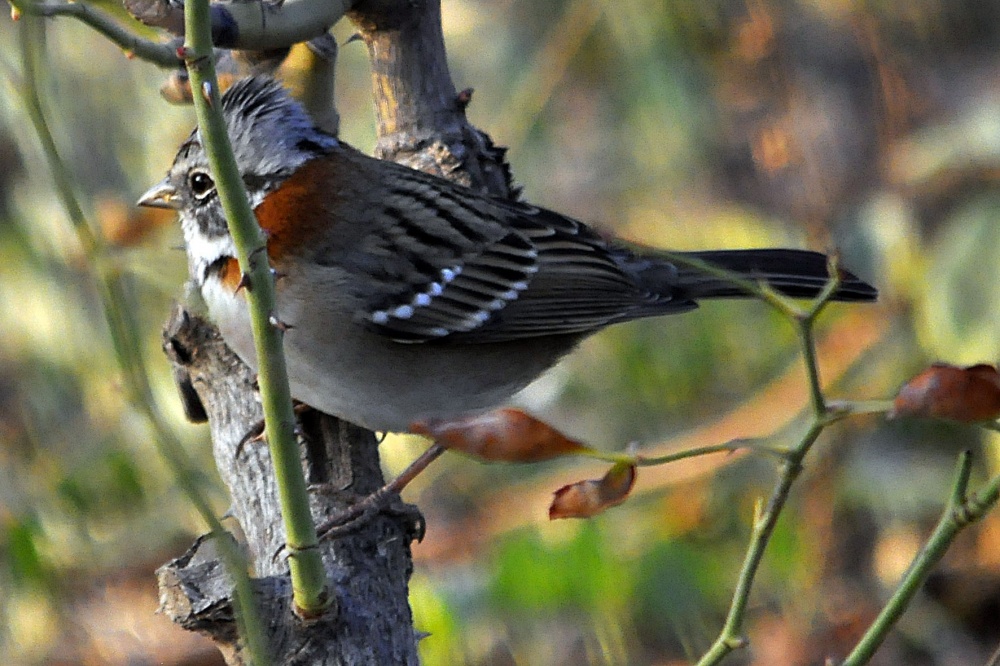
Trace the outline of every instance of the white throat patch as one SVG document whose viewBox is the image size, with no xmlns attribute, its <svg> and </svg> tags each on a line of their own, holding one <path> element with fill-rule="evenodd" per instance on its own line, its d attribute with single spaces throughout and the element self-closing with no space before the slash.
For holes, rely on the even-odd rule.
<svg viewBox="0 0 1000 666">
<path fill-rule="evenodd" d="M 221 236 L 211 237 L 206 236 L 200 229 L 196 221 L 192 216 L 182 215 L 182 229 L 189 261 L 190 276 L 200 285 L 204 278 L 206 268 L 222 257 L 237 257 L 236 248 L 231 236 L 227 233 Z"/>
</svg>

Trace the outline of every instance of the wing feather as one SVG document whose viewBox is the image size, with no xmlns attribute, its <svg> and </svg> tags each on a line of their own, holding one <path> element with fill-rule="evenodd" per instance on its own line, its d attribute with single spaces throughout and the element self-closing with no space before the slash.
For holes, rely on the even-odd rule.
<svg viewBox="0 0 1000 666">
<path fill-rule="evenodd" d="M 485 198 L 413 171 L 401 169 L 396 173 L 380 208 L 370 212 L 373 231 L 366 236 L 366 250 L 369 260 L 363 263 L 366 275 L 359 276 L 365 310 L 359 314 L 376 332 L 399 341 L 413 343 L 439 341 L 474 343 L 506 341 L 529 337 L 588 333 L 655 303 L 661 308 L 670 300 L 670 295 L 642 293 L 626 266 L 626 253 L 611 246 L 580 222 L 547 210 L 512 201 Z M 688 301 L 677 301 L 677 310 L 695 307 Z"/>
</svg>

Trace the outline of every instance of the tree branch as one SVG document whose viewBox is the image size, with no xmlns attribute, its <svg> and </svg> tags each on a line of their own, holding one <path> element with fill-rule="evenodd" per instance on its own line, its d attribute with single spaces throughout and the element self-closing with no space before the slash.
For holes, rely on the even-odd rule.
<svg viewBox="0 0 1000 666">
<path fill-rule="evenodd" d="M 261 51 L 287 47 L 316 37 L 328 31 L 348 10 L 355 0 L 286 0 L 282 2 L 254 0 L 246 2 L 218 2 L 211 5 L 211 30 L 213 45 L 219 48 Z M 149 26 L 160 28 L 178 36 L 184 36 L 182 17 L 184 2 L 167 0 L 125 0 L 125 7 L 138 20 Z"/>
<path fill-rule="evenodd" d="M 35 2 L 20 0 L 10 0 L 12 7 L 18 12 L 28 15 L 47 17 L 69 16 L 76 19 L 91 27 L 122 48 L 127 54 L 166 68 L 180 66 L 180 61 L 177 55 L 176 45 L 153 42 L 140 37 L 119 24 L 110 17 L 94 9 L 91 5 L 79 3 L 47 2 Z"/>
<path fill-rule="evenodd" d="M 370 0 L 361 3 L 347 15 L 357 26 L 361 37 L 367 46 L 372 64 L 372 81 L 378 124 L 378 142 L 375 149 L 376 156 L 405 164 L 413 168 L 454 180 L 464 185 L 500 196 L 515 197 L 518 192 L 504 159 L 506 149 L 495 146 L 490 137 L 471 126 L 466 119 L 465 110 L 470 101 L 471 90 L 459 96 L 450 76 L 441 28 L 439 0 L 412 3 L 407 0 Z"/>
<path fill-rule="evenodd" d="M 965 451 L 959 457 L 949 500 L 932 534 L 914 558 L 892 596 L 847 658 L 843 661 L 843 666 L 859 666 L 868 662 L 902 615 L 927 578 L 930 572 L 942 558 L 956 537 L 964 528 L 980 519 L 995 506 L 1000 496 L 1000 476 L 994 477 L 972 496 L 967 496 L 972 460 L 971 452 Z"/>
<path fill-rule="evenodd" d="M 416 645 L 407 598 L 407 584 L 412 565 L 408 548 L 417 528 L 413 521 L 379 514 L 340 538 L 321 541 L 318 548 L 342 609 L 337 618 L 326 616 L 312 622 L 302 622 L 289 610 L 287 570 L 276 479 L 268 447 L 244 438 L 263 417 L 259 402 L 254 399 L 255 374 L 224 344 L 215 327 L 178 306 L 164 332 L 164 348 L 178 372 L 195 391 L 208 416 L 214 456 L 222 479 L 231 492 L 231 519 L 252 564 L 257 603 L 262 615 L 269 618 L 265 636 L 273 663 L 333 663 L 417 664 Z M 339 514 L 383 485 L 374 435 L 314 411 L 300 417 L 304 440 L 302 459 L 310 489 L 312 512 L 320 521 Z M 232 589 L 226 572 L 214 562 L 214 550 L 201 538 L 189 553 L 163 566 L 159 572 L 163 612 L 183 625 L 209 635 L 221 647 L 230 664 L 247 663 L 242 643 L 233 642 Z"/>
</svg>

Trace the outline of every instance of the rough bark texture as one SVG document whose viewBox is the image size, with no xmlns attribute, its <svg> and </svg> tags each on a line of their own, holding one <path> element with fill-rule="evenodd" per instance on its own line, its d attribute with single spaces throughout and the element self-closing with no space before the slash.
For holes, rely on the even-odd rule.
<svg viewBox="0 0 1000 666">
<path fill-rule="evenodd" d="M 209 419 L 216 463 L 232 497 L 232 514 L 250 559 L 257 600 L 266 621 L 273 664 L 417 664 L 416 638 L 407 598 L 407 586 L 412 567 L 409 546 L 417 532 L 412 512 L 386 512 L 358 526 L 356 530 L 321 543 L 322 554 L 340 610 L 335 617 L 305 623 L 290 611 L 290 586 L 281 549 L 284 541 L 275 481 L 266 444 L 245 439 L 262 418 L 251 374 L 208 322 L 178 307 L 164 330 L 164 344 L 192 419 Z M 379 135 L 378 157 L 395 160 L 505 197 L 515 194 L 502 149 L 494 146 L 487 136 L 467 124 L 464 111 L 471 93 L 456 94 L 448 72 L 441 29 L 439 0 L 377 0 L 359 3 L 351 15 L 371 53 Z M 301 417 L 303 464 L 310 485 L 314 518 L 319 523 L 377 489 L 382 483 L 375 435 L 317 412 L 307 412 Z M 186 554 L 160 568 L 161 610 L 184 627 L 207 634 L 215 640 L 230 664 L 246 663 L 234 624 L 231 584 L 210 540 L 202 538 Z"/>
<path fill-rule="evenodd" d="M 515 196 L 518 192 L 504 158 L 507 149 L 495 145 L 488 135 L 471 126 L 466 120 L 465 109 L 471 101 L 472 89 L 457 93 L 448 70 L 442 32 L 439 0 L 363 0 L 348 15 L 355 23 L 368 48 L 372 66 L 372 82 L 378 122 L 378 140 L 375 150 L 376 156 L 457 181 L 467 186 L 501 196 Z"/>
<path fill-rule="evenodd" d="M 263 417 L 254 392 L 252 374 L 224 343 L 208 322 L 178 307 L 164 331 L 164 347 L 181 376 L 185 375 L 208 416 L 217 466 L 233 497 L 231 513 L 250 558 L 259 607 L 266 620 L 274 663 L 329 664 L 409 664 L 417 662 L 412 622 L 407 601 L 407 583 L 412 567 L 409 546 L 415 532 L 412 520 L 379 514 L 343 537 L 322 542 L 323 557 L 340 610 L 336 617 L 304 624 L 289 609 L 290 589 L 282 547 L 284 540 L 275 480 L 267 445 L 258 441 L 243 441 Z M 314 490 L 311 496 L 314 517 L 319 522 L 377 489 L 383 483 L 373 434 L 317 412 L 302 415 L 304 469 Z M 199 539 L 188 553 L 160 568 L 161 609 L 184 627 L 211 635 L 232 663 L 244 663 L 233 620 L 232 587 L 210 540 Z"/>
</svg>

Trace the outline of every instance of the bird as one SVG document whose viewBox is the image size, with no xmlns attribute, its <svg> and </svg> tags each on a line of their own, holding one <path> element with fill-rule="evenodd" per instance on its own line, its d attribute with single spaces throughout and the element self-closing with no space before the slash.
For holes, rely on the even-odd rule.
<svg viewBox="0 0 1000 666">
<path fill-rule="evenodd" d="M 222 95 L 221 110 L 248 198 L 266 239 L 266 253 L 276 280 L 276 321 L 282 323 L 291 395 L 306 405 L 376 432 L 407 432 L 414 423 L 462 417 L 500 407 L 590 335 L 608 326 L 637 319 L 691 311 L 702 299 L 750 297 L 746 289 L 652 249 L 632 245 L 600 233 L 579 220 L 528 203 L 492 196 L 417 170 L 366 155 L 316 126 L 304 108 L 274 79 L 258 76 L 239 80 Z M 137 204 L 177 210 L 191 274 L 224 341 L 254 370 L 257 363 L 241 272 L 200 133 L 196 127 L 180 148 L 165 178 L 142 195 Z M 763 283 L 792 298 L 812 298 L 830 281 L 826 255 L 796 248 L 694 251 L 679 254 Z M 877 289 L 842 269 L 833 300 L 875 301 Z"/>
</svg>

